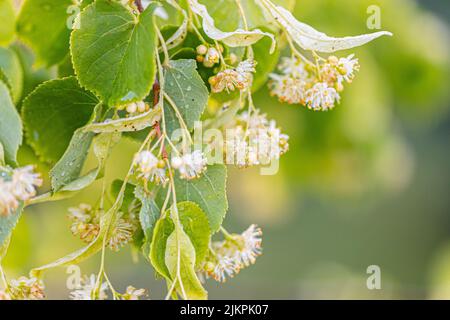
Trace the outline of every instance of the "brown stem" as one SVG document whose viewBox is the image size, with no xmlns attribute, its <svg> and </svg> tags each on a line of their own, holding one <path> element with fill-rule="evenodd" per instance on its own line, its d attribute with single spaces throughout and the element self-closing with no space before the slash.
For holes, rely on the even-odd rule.
<svg viewBox="0 0 450 320">
<path fill-rule="evenodd" d="M 144 10 L 144 8 L 142 4 L 141 0 L 135 0 L 134 2 L 138 10 L 138 11 L 142 13 Z"/>
<path fill-rule="evenodd" d="M 159 100 L 161 87 L 160 86 L 158 79 L 156 79 L 153 85 L 153 106 L 156 106 L 158 104 Z"/>
<path fill-rule="evenodd" d="M 161 88 L 158 79 L 156 79 L 153 85 L 153 106 L 156 106 L 159 102 L 160 92 Z M 160 138 L 162 135 L 161 129 L 161 125 L 159 121 L 157 121 L 154 125 L 154 129 L 156 132 L 157 137 Z M 168 159 L 168 155 L 167 151 L 165 147 L 165 143 L 164 139 L 161 141 L 162 145 L 162 155 L 163 159 Z"/>
</svg>

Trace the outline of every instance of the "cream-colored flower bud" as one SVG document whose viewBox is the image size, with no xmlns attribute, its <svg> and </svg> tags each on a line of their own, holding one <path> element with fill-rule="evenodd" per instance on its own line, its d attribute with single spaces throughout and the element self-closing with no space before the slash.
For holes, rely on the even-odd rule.
<svg viewBox="0 0 450 320">
<path fill-rule="evenodd" d="M 196 58 L 197 62 L 201 63 L 204 62 L 204 56 L 200 55 L 197 55 Z"/>
<path fill-rule="evenodd" d="M 328 62 L 332 64 L 336 64 L 340 61 L 339 60 L 336 56 L 329 56 L 328 58 Z"/>
<path fill-rule="evenodd" d="M 137 110 L 137 104 L 133 102 L 133 103 L 128 104 L 126 108 L 126 111 L 129 113 L 135 113 Z"/>
<path fill-rule="evenodd" d="M 197 54 L 201 55 L 205 55 L 208 51 L 208 49 L 205 45 L 201 44 L 203 45 L 199 45 L 196 49 Z"/>
<path fill-rule="evenodd" d="M 136 103 L 137 107 L 137 111 L 140 113 L 144 113 L 146 110 L 146 103 L 144 101 L 140 101 Z"/>
</svg>

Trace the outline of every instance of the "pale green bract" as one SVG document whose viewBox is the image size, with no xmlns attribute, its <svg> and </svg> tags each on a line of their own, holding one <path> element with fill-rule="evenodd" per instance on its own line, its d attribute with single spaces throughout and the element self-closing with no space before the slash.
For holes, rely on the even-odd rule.
<svg viewBox="0 0 450 320">
<path fill-rule="evenodd" d="M 214 19 L 210 16 L 205 6 L 201 4 L 196 0 L 189 0 L 189 4 L 192 10 L 197 14 L 202 17 L 203 21 L 202 25 L 205 33 L 212 39 L 217 40 L 222 42 L 230 47 L 243 47 L 251 45 L 257 42 L 264 37 L 268 37 L 272 40 L 272 44 L 270 49 L 270 53 L 274 52 L 276 44 L 275 38 L 273 34 L 259 30 L 260 29 L 248 30 L 238 29 L 234 31 L 230 32 L 225 32 L 220 30 L 216 28 Z"/>
<path fill-rule="evenodd" d="M 371 41 L 384 35 L 392 36 L 392 33 L 384 31 L 377 32 L 369 34 L 339 38 L 327 36 L 326 34 L 318 31 L 306 24 L 297 20 L 290 12 L 281 6 L 276 6 L 269 0 L 256 0 L 271 17 L 284 28 L 298 45 L 305 50 L 329 53 L 361 46 Z"/>
</svg>

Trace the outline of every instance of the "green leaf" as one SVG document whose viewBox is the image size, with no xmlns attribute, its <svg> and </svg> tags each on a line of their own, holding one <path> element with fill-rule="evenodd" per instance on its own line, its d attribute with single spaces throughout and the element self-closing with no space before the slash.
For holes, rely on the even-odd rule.
<svg viewBox="0 0 450 320">
<path fill-rule="evenodd" d="M 81 129 L 75 130 L 75 132 L 66 151 L 60 160 L 55 165 L 50 172 L 53 193 L 77 179 L 80 175 L 82 169 L 89 151 L 94 135 L 93 133 L 86 133 Z"/>
<path fill-rule="evenodd" d="M 12 40 L 14 36 L 15 28 L 15 13 L 13 5 L 11 0 L 0 0 L 0 22 L 1 20 L 0 29 L 0 45 L 8 44 Z"/>
<path fill-rule="evenodd" d="M 166 265 L 165 260 L 165 255 L 166 251 L 167 241 L 169 237 L 175 229 L 174 224 L 170 218 L 171 217 L 166 217 L 159 220 L 156 224 L 154 230 L 153 237 L 150 248 L 150 260 L 154 268 L 159 274 L 163 276 L 170 281 L 172 278 Z"/>
<path fill-rule="evenodd" d="M 11 49 L 16 53 L 20 61 L 22 67 L 23 73 L 23 85 L 22 96 L 25 97 L 29 94 L 40 84 L 51 79 L 56 77 L 55 69 L 48 69 L 40 68 L 38 69 L 34 67 L 35 61 L 35 56 L 31 50 L 20 42 L 16 42 L 11 45 Z"/>
<path fill-rule="evenodd" d="M 23 86 L 23 70 L 19 59 L 16 53 L 12 49 L 0 47 L 0 67 L 8 79 L 9 80 L 9 84 L 12 90 L 12 95 L 14 102 L 18 102 L 22 94 Z"/>
<path fill-rule="evenodd" d="M 3 146 L 6 162 L 10 164 L 16 164 L 18 158 L 16 158 L 18 149 L 22 142 L 22 123 L 19 115 L 12 101 L 8 87 L 4 83 L 0 81 L 0 142 Z"/>
<path fill-rule="evenodd" d="M 0 81 L 4 83 L 7 87 L 9 90 L 11 96 L 13 95 L 12 90 L 11 83 L 9 79 L 6 75 L 1 67 L 0 68 Z"/>
<path fill-rule="evenodd" d="M 50 66 L 59 63 L 68 55 L 70 31 L 71 33 L 70 16 L 67 12 L 69 7 L 74 5 L 74 0 L 26 0 L 23 5 L 17 21 L 17 32 L 20 38 L 32 47 L 37 54 L 38 64 L 43 64 Z"/>
<path fill-rule="evenodd" d="M 197 65 L 195 60 L 182 60 L 169 61 L 169 66 L 165 68 L 165 91 L 174 103 L 189 130 L 194 129 L 194 123 L 199 120 L 206 106 L 208 98 L 208 91 L 202 79 L 197 71 Z M 180 128 L 180 123 L 174 108 L 170 103 L 166 101 L 164 109 L 166 125 L 166 129 L 169 135 L 175 130 Z"/>
<path fill-rule="evenodd" d="M 0 143 L 0 166 L 5 166 L 6 162 L 5 164 L 5 155 L 4 148 L 1 142 Z"/>
<path fill-rule="evenodd" d="M 94 137 L 92 133 L 85 133 L 81 127 L 75 134 L 67 150 L 59 162 L 54 166 L 50 172 L 52 180 L 52 190 L 55 192 L 60 190 L 65 191 L 78 191 L 87 187 L 97 179 L 103 176 L 103 173 L 109 153 L 112 148 L 120 139 L 121 135 L 117 133 L 104 133 Z M 90 145 L 93 141 L 94 153 L 98 162 L 97 167 L 81 177 L 80 174 L 88 153 Z"/>
<path fill-rule="evenodd" d="M 177 204 L 179 218 L 185 232 L 189 237 L 195 249 L 196 257 L 196 266 L 199 266 L 203 261 L 207 252 L 210 241 L 211 235 L 208 218 L 203 210 L 195 203 L 187 201 L 185 202 L 181 202 Z"/>
<path fill-rule="evenodd" d="M 141 186 L 137 186 L 135 190 L 135 196 L 141 201 L 142 205 L 141 209 L 139 213 L 139 221 L 145 237 L 145 240 L 142 249 L 145 256 L 148 256 L 150 252 L 150 247 L 156 222 L 161 214 L 161 210 L 156 203 L 152 195 L 145 192 Z"/>
<path fill-rule="evenodd" d="M 180 278 L 177 282 L 175 287 L 180 296 L 188 300 L 202 300 L 207 299 L 207 292 L 202 286 L 195 272 L 196 254 L 194 246 L 190 239 L 181 226 L 176 226 L 174 230 L 167 240 L 167 248 L 165 254 L 165 262 L 172 278 L 172 279 L 176 279 L 178 267 L 180 270 Z M 179 284 L 181 280 L 182 286 Z"/>
<path fill-rule="evenodd" d="M 177 197 L 177 201 L 190 201 L 198 204 L 203 211 L 207 214 L 212 234 L 218 231 L 222 223 L 228 209 L 228 203 L 226 195 L 226 183 L 227 173 L 225 165 L 213 165 L 208 167 L 207 171 L 200 177 L 189 181 L 175 177 L 175 184 Z M 159 192 L 157 196 L 158 203 L 163 203 L 165 194 L 163 192 Z"/>
<path fill-rule="evenodd" d="M 155 78 L 155 56 L 157 36 L 154 29 L 153 18 L 154 10 L 159 6 L 155 3 L 151 3 L 144 12 L 137 16 L 116 1 L 98 0 L 93 4 L 87 7 L 80 15 L 80 29 L 74 30 L 71 39 L 71 51 L 75 70 L 81 85 L 94 92 L 101 97 L 104 102 L 111 106 L 123 104 L 130 101 L 138 101 L 146 97 L 149 93 Z"/>
<path fill-rule="evenodd" d="M 64 153 L 67 148 L 76 129 L 85 125 L 89 120 L 94 108 L 98 103 L 97 98 L 93 95 L 80 87 L 75 77 L 61 79 L 48 81 L 41 85 L 27 97 L 23 104 L 23 109 L 22 111 L 27 139 L 30 144 L 38 155 L 44 160 L 51 163 L 55 163 Z M 77 144 L 86 144 L 85 138 L 90 134 L 86 135 L 79 133 Z M 83 148 L 79 150 L 82 152 Z"/>
<path fill-rule="evenodd" d="M 67 55 L 63 61 L 58 65 L 57 70 L 58 78 L 61 78 L 73 76 L 75 75 L 75 72 L 73 68 L 71 57 L 70 55 Z"/>
<path fill-rule="evenodd" d="M 13 212 L 6 216 L 0 216 L 0 246 L 4 244 L 6 240 L 8 240 L 10 236 L 18 222 L 22 214 L 23 208 L 23 203 L 21 203 L 18 209 L 14 212 Z"/>
<path fill-rule="evenodd" d="M 131 204 L 135 197 L 134 193 L 135 187 L 133 184 L 127 182 L 124 193 L 124 198 L 123 203 L 121 209 L 123 212 L 127 212 Z M 115 199 L 118 197 L 122 188 L 124 181 L 119 179 L 117 179 L 112 182 L 110 189 L 110 193 L 112 198 Z"/>
</svg>

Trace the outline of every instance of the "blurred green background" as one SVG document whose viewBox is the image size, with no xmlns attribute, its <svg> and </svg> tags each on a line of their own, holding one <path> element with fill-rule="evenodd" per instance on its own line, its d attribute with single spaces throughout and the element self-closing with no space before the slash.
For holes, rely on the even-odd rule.
<svg viewBox="0 0 450 320">
<path fill-rule="evenodd" d="M 279 173 L 274 176 L 260 176 L 257 170 L 231 170 L 229 184 L 230 209 L 225 224 L 227 229 L 239 232 L 254 222 L 264 229 L 264 253 L 257 263 L 224 284 L 207 283 L 211 299 L 337 299 L 348 298 L 391 299 L 450 298 L 450 215 L 449 180 L 450 97 L 449 82 L 450 78 L 449 31 L 450 2 L 445 0 L 426 1 L 398 0 L 298 0 L 295 10 L 296 17 L 331 35 L 341 36 L 368 32 L 366 25 L 368 5 L 378 5 L 381 9 L 381 27 L 394 33 L 394 38 L 383 38 L 354 51 L 360 60 L 361 71 L 344 93 L 341 105 L 331 112 L 315 113 L 300 107 L 280 104 L 264 89 L 256 94 L 256 104 L 278 121 L 291 138 L 289 152 L 281 160 Z M 51 261 L 79 248 L 82 244 L 70 234 L 66 208 L 81 202 L 94 202 L 101 187 L 98 183 L 73 199 L 28 208 L 16 230 L 4 266 L 10 278 L 28 273 L 29 269 Z M 143 258 L 133 264 L 131 250 L 126 249 L 118 253 L 107 253 L 107 271 L 116 288 L 123 290 L 128 285 L 147 288 L 152 299 L 164 298 L 165 285 L 156 279 L 152 270 Z M 136 147 L 131 141 L 124 141 L 114 152 L 107 178 L 111 179 L 123 175 Z M 68 295 L 65 270 L 61 269 L 47 273 L 46 284 L 49 298 L 65 299 Z M 382 290 L 368 290 L 366 286 L 368 265 L 377 265 L 381 267 Z M 99 256 L 81 264 L 83 272 L 89 274 L 98 271 Z M 30 152 L 25 149 L 21 152 L 22 162 L 33 162 Z"/>
</svg>

